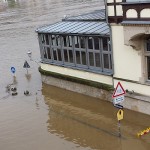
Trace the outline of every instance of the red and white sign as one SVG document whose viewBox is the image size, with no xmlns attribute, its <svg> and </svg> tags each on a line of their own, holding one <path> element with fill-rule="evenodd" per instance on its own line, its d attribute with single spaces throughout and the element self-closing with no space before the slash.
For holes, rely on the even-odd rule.
<svg viewBox="0 0 150 150">
<path fill-rule="evenodd" d="M 120 82 L 119 81 L 112 96 L 114 98 L 121 96 L 126 94 L 126 93 Z"/>
</svg>

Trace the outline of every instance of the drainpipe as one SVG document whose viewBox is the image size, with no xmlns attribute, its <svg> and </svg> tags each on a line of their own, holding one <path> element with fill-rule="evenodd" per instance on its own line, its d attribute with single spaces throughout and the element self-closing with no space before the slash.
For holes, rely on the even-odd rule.
<svg viewBox="0 0 150 150">
<path fill-rule="evenodd" d="M 114 86 L 114 78 L 113 80 L 114 76 L 114 63 L 113 59 L 114 61 L 113 56 L 113 48 L 112 35 L 112 30 L 110 25 L 108 21 L 108 13 L 107 0 L 104 0 L 105 10 L 105 12 L 106 22 L 110 30 L 110 45 L 109 45 L 111 49 L 112 53 L 112 78 L 113 88 Z"/>
</svg>

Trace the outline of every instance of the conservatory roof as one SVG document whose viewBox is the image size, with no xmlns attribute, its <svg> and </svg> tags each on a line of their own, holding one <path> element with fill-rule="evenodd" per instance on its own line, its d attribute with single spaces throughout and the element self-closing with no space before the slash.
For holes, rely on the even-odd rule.
<svg viewBox="0 0 150 150">
<path fill-rule="evenodd" d="M 102 10 L 96 10 L 92 12 L 80 15 L 76 16 L 71 16 L 67 17 L 67 16 L 63 19 L 61 20 L 66 21 L 104 21 L 106 19 L 105 14 L 105 9 L 100 9 Z"/>
<path fill-rule="evenodd" d="M 64 21 L 60 22 L 43 27 L 37 29 L 36 32 L 41 33 L 46 33 L 57 34 L 61 34 L 78 35 L 93 35 L 104 36 L 108 36 L 110 31 L 109 32 L 109 27 L 106 22 L 87 21 Z"/>
</svg>

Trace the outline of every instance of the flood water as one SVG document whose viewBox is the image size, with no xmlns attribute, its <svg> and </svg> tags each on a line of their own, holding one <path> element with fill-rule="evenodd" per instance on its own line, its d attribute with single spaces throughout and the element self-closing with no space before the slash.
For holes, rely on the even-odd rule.
<svg viewBox="0 0 150 150">
<path fill-rule="evenodd" d="M 79 94 L 44 84 L 41 81 L 41 77 L 38 71 L 38 62 L 40 61 L 40 57 L 37 36 L 35 29 L 40 26 L 57 22 L 61 20 L 64 15 L 76 15 L 103 8 L 103 0 L 0 0 L 0 65 L 1 63 L 0 72 L 0 150 L 111 150 L 150 150 L 150 134 L 145 135 L 141 138 L 137 138 L 136 133 L 149 127 L 150 127 L 150 116 L 127 110 L 124 110 L 124 118 L 121 122 L 121 138 L 118 137 L 118 123 L 116 117 L 117 109 L 113 107 L 111 103 L 103 101 Z M 10 84 L 16 85 L 18 94 L 15 96 L 11 96 L 11 92 L 6 91 L 6 86 Z M 31 67 L 28 71 L 30 75 L 26 76 L 27 70 L 22 67 L 26 59 Z M 30 49 L 32 53 L 33 62 L 28 58 L 27 53 Z M 16 68 L 15 79 L 10 70 L 12 66 Z M 23 95 L 25 90 L 29 90 L 31 95 L 27 96 Z"/>
</svg>

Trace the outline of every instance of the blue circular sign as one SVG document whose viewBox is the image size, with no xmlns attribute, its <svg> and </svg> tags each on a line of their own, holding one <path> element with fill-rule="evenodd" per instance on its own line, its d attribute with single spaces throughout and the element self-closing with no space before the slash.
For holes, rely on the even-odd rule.
<svg viewBox="0 0 150 150">
<path fill-rule="evenodd" d="M 11 72 L 14 73 L 16 72 L 16 69 L 13 67 L 11 67 Z"/>
</svg>

